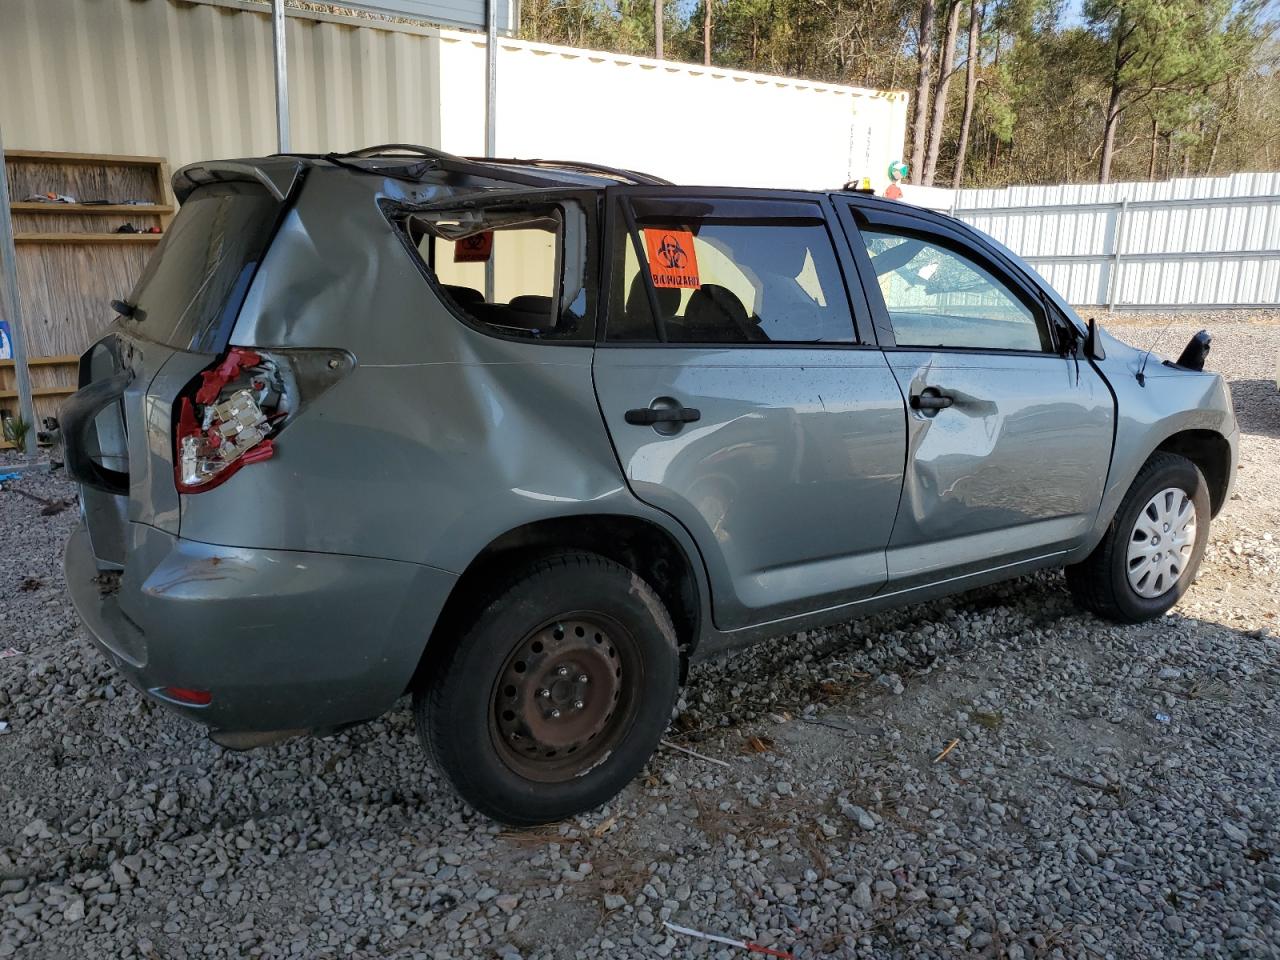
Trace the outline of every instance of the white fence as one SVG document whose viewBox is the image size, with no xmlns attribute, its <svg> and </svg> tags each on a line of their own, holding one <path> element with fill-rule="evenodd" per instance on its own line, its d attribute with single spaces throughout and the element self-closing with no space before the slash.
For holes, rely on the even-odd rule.
<svg viewBox="0 0 1280 960">
<path fill-rule="evenodd" d="M 1149 183 L 1126 183 L 954 190 L 904 186 L 905 201 L 952 214 L 992 236 L 1023 257 L 1072 304 L 1117 308 L 1153 308 L 1280 307 L 1280 173 L 1256 173 Z"/>
</svg>

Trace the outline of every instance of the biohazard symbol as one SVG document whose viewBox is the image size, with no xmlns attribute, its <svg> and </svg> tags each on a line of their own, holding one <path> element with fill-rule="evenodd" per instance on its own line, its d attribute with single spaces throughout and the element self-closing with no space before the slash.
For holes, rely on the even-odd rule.
<svg viewBox="0 0 1280 960">
<path fill-rule="evenodd" d="M 688 260 L 688 255 L 676 239 L 669 234 L 665 234 L 656 250 L 657 255 L 667 269 L 672 270 L 683 270 Z"/>
<path fill-rule="evenodd" d="M 487 262 L 492 254 L 493 242 L 493 231 L 485 231 L 480 233 L 462 238 L 455 242 L 454 249 L 454 262 Z"/>
<path fill-rule="evenodd" d="M 694 239 L 691 231 L 653 228 L 645 228 L 644 232 L 649 266 L 655 287 L 662 288 L 700 288 L 700 283 Z"/>
</svg>

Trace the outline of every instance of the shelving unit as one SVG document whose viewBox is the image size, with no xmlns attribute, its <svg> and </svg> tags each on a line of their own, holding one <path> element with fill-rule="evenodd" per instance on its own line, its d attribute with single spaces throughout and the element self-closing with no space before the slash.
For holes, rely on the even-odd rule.
<svg viewBox="0 0 1280 960">
<path fill-rule="evenodd" d="M 113 316 L 109 300 L 127 297 L 156 245 L 163 239 L 177 208 L 170 190 L 168 163 L 161 157 L 23 150 L 6 150 L 3 167 L 8 178 L 18 263 L 19 285 L 37 421 L 56 414 L 61 401 L 75 390 L 78 356 L 103 333 Z M 0 361 L 0 409 L 16 415 L 16 379 L 12 361 Z M 72 197 L 77 202 L 65 203 L 25 199 L 50 193 Z M 116 233 L 126 223 L 139 231 L 158 227 L 162 233 Z"/>
</svg>

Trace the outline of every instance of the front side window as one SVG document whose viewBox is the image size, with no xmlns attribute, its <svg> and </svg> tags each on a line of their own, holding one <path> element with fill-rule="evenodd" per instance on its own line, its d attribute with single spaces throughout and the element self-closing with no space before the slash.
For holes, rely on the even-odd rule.
<svg viewBox="0 0 1280 960">
<path fill-rule="evenodd" d="M 560 340 L 589 340 L 592 334 L 588 324 L 587 231 L 585 214 L 577 203 L 559 202 L 552 204 L 524 204 L 420 212 L 409 215 L 405 224 L 425 265 L 452 306 L 482 328 L 510 336 Z"/>
<path fill-rule="evenodd" d="M 864 228 L 861 232 L 891 323 L 898 347 L 950 347 L 1003 350 L 1046 351 L 1053 349 L 1046 324 L 1005 284 L 972 259 L 939 244 L 908 233 Z"/>
<path fill-rule="evenodd" d="M 803 217 L 697 216 L 637 211 L 633 230 L 624 223 L 615 239 L 615 267 L 608 339 L 681 343 L 786 343 L 853 342 L 853 326 L 842 279 L 825 223 L 819 218 Z M 804 209 L 820 209 L 804 203 Z"/>
</svg>

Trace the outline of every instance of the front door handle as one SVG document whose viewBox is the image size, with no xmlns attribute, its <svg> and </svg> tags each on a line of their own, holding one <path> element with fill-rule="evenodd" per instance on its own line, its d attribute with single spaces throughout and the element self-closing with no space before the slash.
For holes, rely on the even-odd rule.
<svg viewBox="0 0 1280 960">
<path fill-rule="evenodd" d="M 910 404 L 913 409 L 929 411 L 936 411 L 950 407 L 954 404 L 954 398 L 936 389 L 931 387 L 918 394 L 913 394 L 910 399 Z"/>
<path fill-rule="evenodd" d="M 699 409 L 681 406 L 657 408 L 651 407 L 633 409 L 626 411 L 624 416 L 626 423 L 634 425 L 652 425 L 660 423 L 670 423 L 679 424 L 695 422 L 702 416 Z"/>
</svg>

